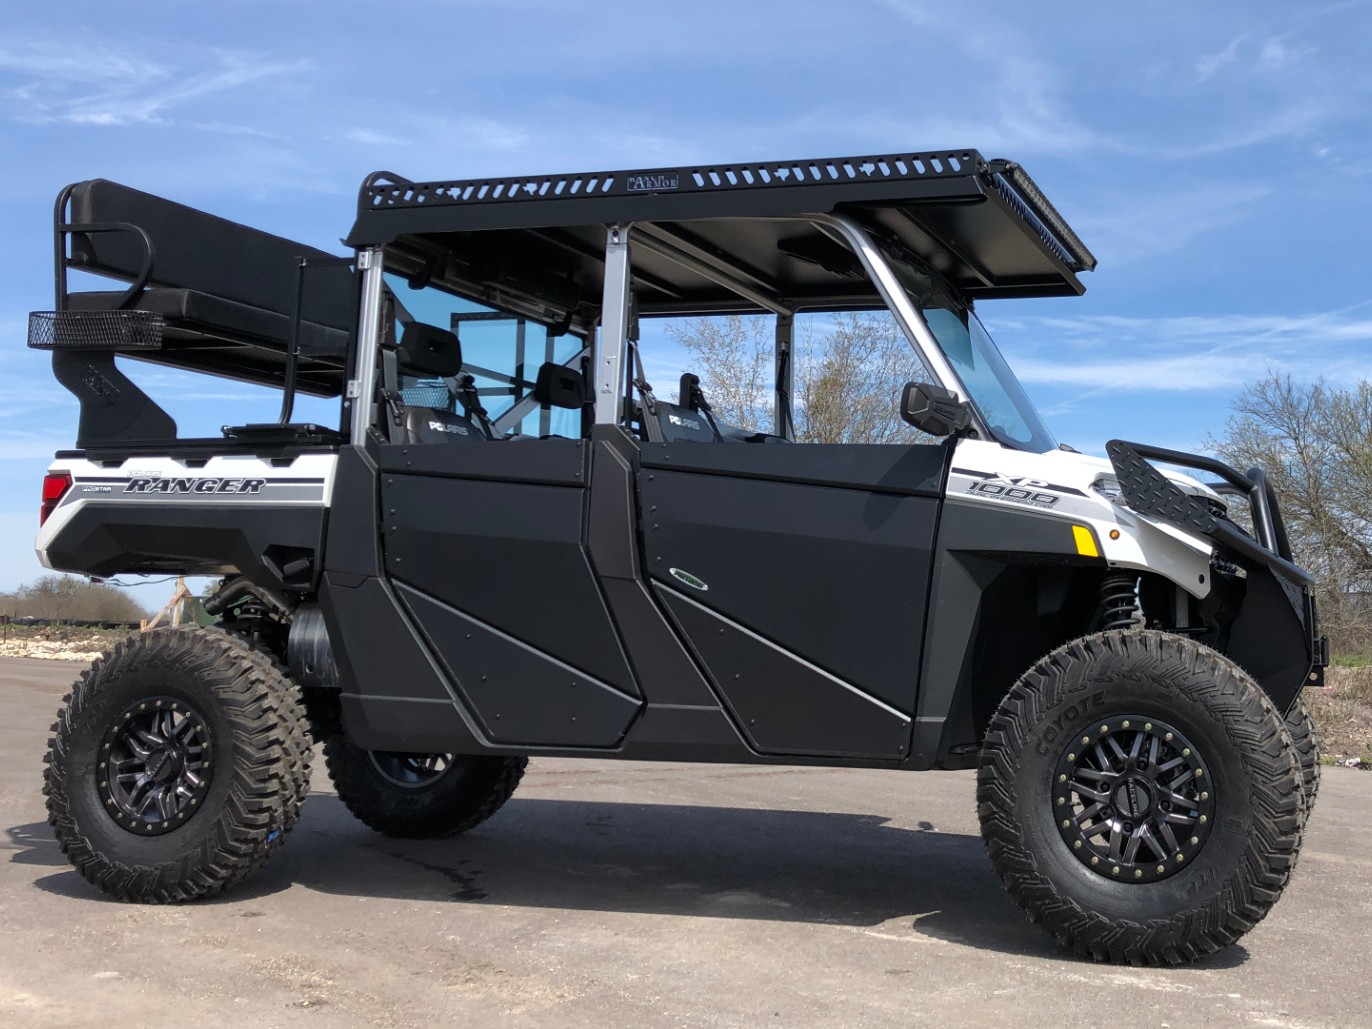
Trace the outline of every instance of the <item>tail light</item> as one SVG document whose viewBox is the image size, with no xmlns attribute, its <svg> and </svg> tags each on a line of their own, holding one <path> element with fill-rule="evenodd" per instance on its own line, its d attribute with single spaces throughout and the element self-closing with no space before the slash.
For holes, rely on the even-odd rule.
<svg viewBox="0 0 1372 1029">
<path fill-rule="evenodd" d="M 69 472 L 64 471 L 46 474 L 43 481 L 42 494 L 42 504 L 40 518 L 40 526 L 43 524 L 72 485 L 72 478 Z"/>
</svg>

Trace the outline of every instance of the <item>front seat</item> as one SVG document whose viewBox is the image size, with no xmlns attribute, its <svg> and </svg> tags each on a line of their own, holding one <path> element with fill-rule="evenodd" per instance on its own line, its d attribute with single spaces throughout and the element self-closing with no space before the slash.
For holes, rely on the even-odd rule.
<svg viewBox="0 0 1372 1029">
<path fill-rule="evenodd" d="M 402 372 L 413 376 L 454 380 L 462 371 L 462 358 L 460 342 L 456 334 L 438 327 L 418 322 L 412 322 L 405 326 L 397 351 L 397 365 Z M 415 444 L 481 442 L 488 441 L 485 433 L 469 418 L 446 408 L 406 404 L 402 411 L 406 442 Z M 414 392 L 425 391 L 431 396 L 436 391 L 429 387 L 421 387 Z"/>
</svg>

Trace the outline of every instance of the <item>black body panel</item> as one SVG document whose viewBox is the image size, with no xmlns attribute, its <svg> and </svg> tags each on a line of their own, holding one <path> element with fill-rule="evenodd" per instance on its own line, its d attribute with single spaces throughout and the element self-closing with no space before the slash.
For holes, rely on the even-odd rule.
<svg viewBox="0 0 1372 1029">
<path fill-rule="evenodd" d="M 451 680 L 479 718 L 486 735 L 497 743 L 518 745 L 610 748 L 620 741 L 642 702 L 449 606 L 399 583 L 397 593 L 447 669 Z"/>
<path fill-rule="evenodd" d="M 339 580 L 326 571 L 320 597 L 341 682 L 341 708 L 349 737 L 364 748 L 418 752 L 478 753 L 483 747 L 419 634 L 405 618 L 390 588 L 379 579 L 368 577 L 356 581 L 348 575 Z"/>
<path fill-rule="evenodd" d="M 684 445 L 676 448 L 644 448 L 675 460 L 678 451 L 741 452 L 765 478 L 743 478 L 732 461 L 723 459 L 728 475 L 646 468 L 639 474 L 649 575 L 899 711 L 913 713 L 938 503 L 937 497 L 949 451 L 940 446 L 850 448 L 845 446 L 739 447 Z M 887 467 L 869 481 L 886 481 L 912 492 L 916 486 L 929 495 L 910 495 L 809 484 L 860 459 L 873 464 L 880 456 Z M 701 469 L 714 456 L 711 452 L 693 461 Z"/>
<path fill-rule="evenodd" d="M 584 445 L 579 441 L 550 440 L 473 446 L 382 447 L 382 465 L 416 459 L 443 473 L 419 474 L 382 473 L 383 546 L 388 576 L 455 607 L 508 635 L 628 694 L 637 691 L 583 545 L 585 510 Z M 508 473 L 505 481 L 460 477 L 468 458 L 497 450 Z M 540 484 L 560 475 L 563 485 Z"/>
<path fill-rule="evenodd" d="M 803 660 L 675 591 L 657 587 L 673 615 L 710 672 L 718 690 L 725 696 L 739 726 L 757 750 L 766 753 L 900 758 L 906 753 L 910 736 L 910 718 L 864 694 Z"/>
<path fill-rule="evenodd" d="M 1070 522 L 1010 506 L 999 508 L 969 503 L 946 503 L 939 530 L 930 595 L 926 648 L 910 767 L 972 767 L 985 717 L 1011 683 L 1054 645 L 1085 633 L 1096 595 L 1079 596 L 1072 570 L 1105 568 L 1104 561 L 1079 556 Z M 958 747 L 961 760 L 949 752 Z"/>
<path fill-rule="evenodd" d="M 641 463 L 644 468 L 659 468 L 817 485 L 844 487 L 856 490 L 918 496 L 939 497 L 943 486 L 946 460 L 943 448 L 933 445 L 828 445 L 812 444 L 790 447 L 750 447 L 706 446 L 690 443 L 641 444 Z"/>
<path fill-rule="evenodd" d="M 1286 711 L 1309 680 L 1317 660 L 1314 650 L 1317 641 L 1312 638 L 1316 630 L 1312 599 L 1306 589 L 1282 577 L 1277 569 L 1250 565 L 1238 614 L 1232 623 L 1226 655 L 1246 670 L 1262 687 L 1279 710 Z"/>
</svg>

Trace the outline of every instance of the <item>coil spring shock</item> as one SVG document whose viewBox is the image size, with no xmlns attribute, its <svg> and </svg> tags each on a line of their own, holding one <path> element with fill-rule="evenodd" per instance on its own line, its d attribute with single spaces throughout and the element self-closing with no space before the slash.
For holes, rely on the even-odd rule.
<svg viewBox="0 0 1372 1029">
<path fill-rule="evenodd" d="M 1129 629 L 1144 622 L 1138 598 L 1138 577 L 1125 574 L 1112 574 L 1105 577 L 1101 583 L 1099 603 L 1095 620 L 1097 631 L 1106 631 L 1114 629 Z"/>
</svg>

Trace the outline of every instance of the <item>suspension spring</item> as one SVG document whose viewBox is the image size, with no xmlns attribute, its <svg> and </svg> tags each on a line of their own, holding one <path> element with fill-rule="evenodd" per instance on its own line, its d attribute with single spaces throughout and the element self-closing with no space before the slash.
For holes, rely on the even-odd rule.
<svg viewBox="0 0 1372 1029">
<path fill-rule="evenodd" d="M 1098 631 L 1133 628 L 1143 622 L 1138 596 L 1138 577 L 1125 574 L 1112 574 L 1105 577 L 1101 583 L 1099 604 L 1095 621 Z"/>
</svg>

